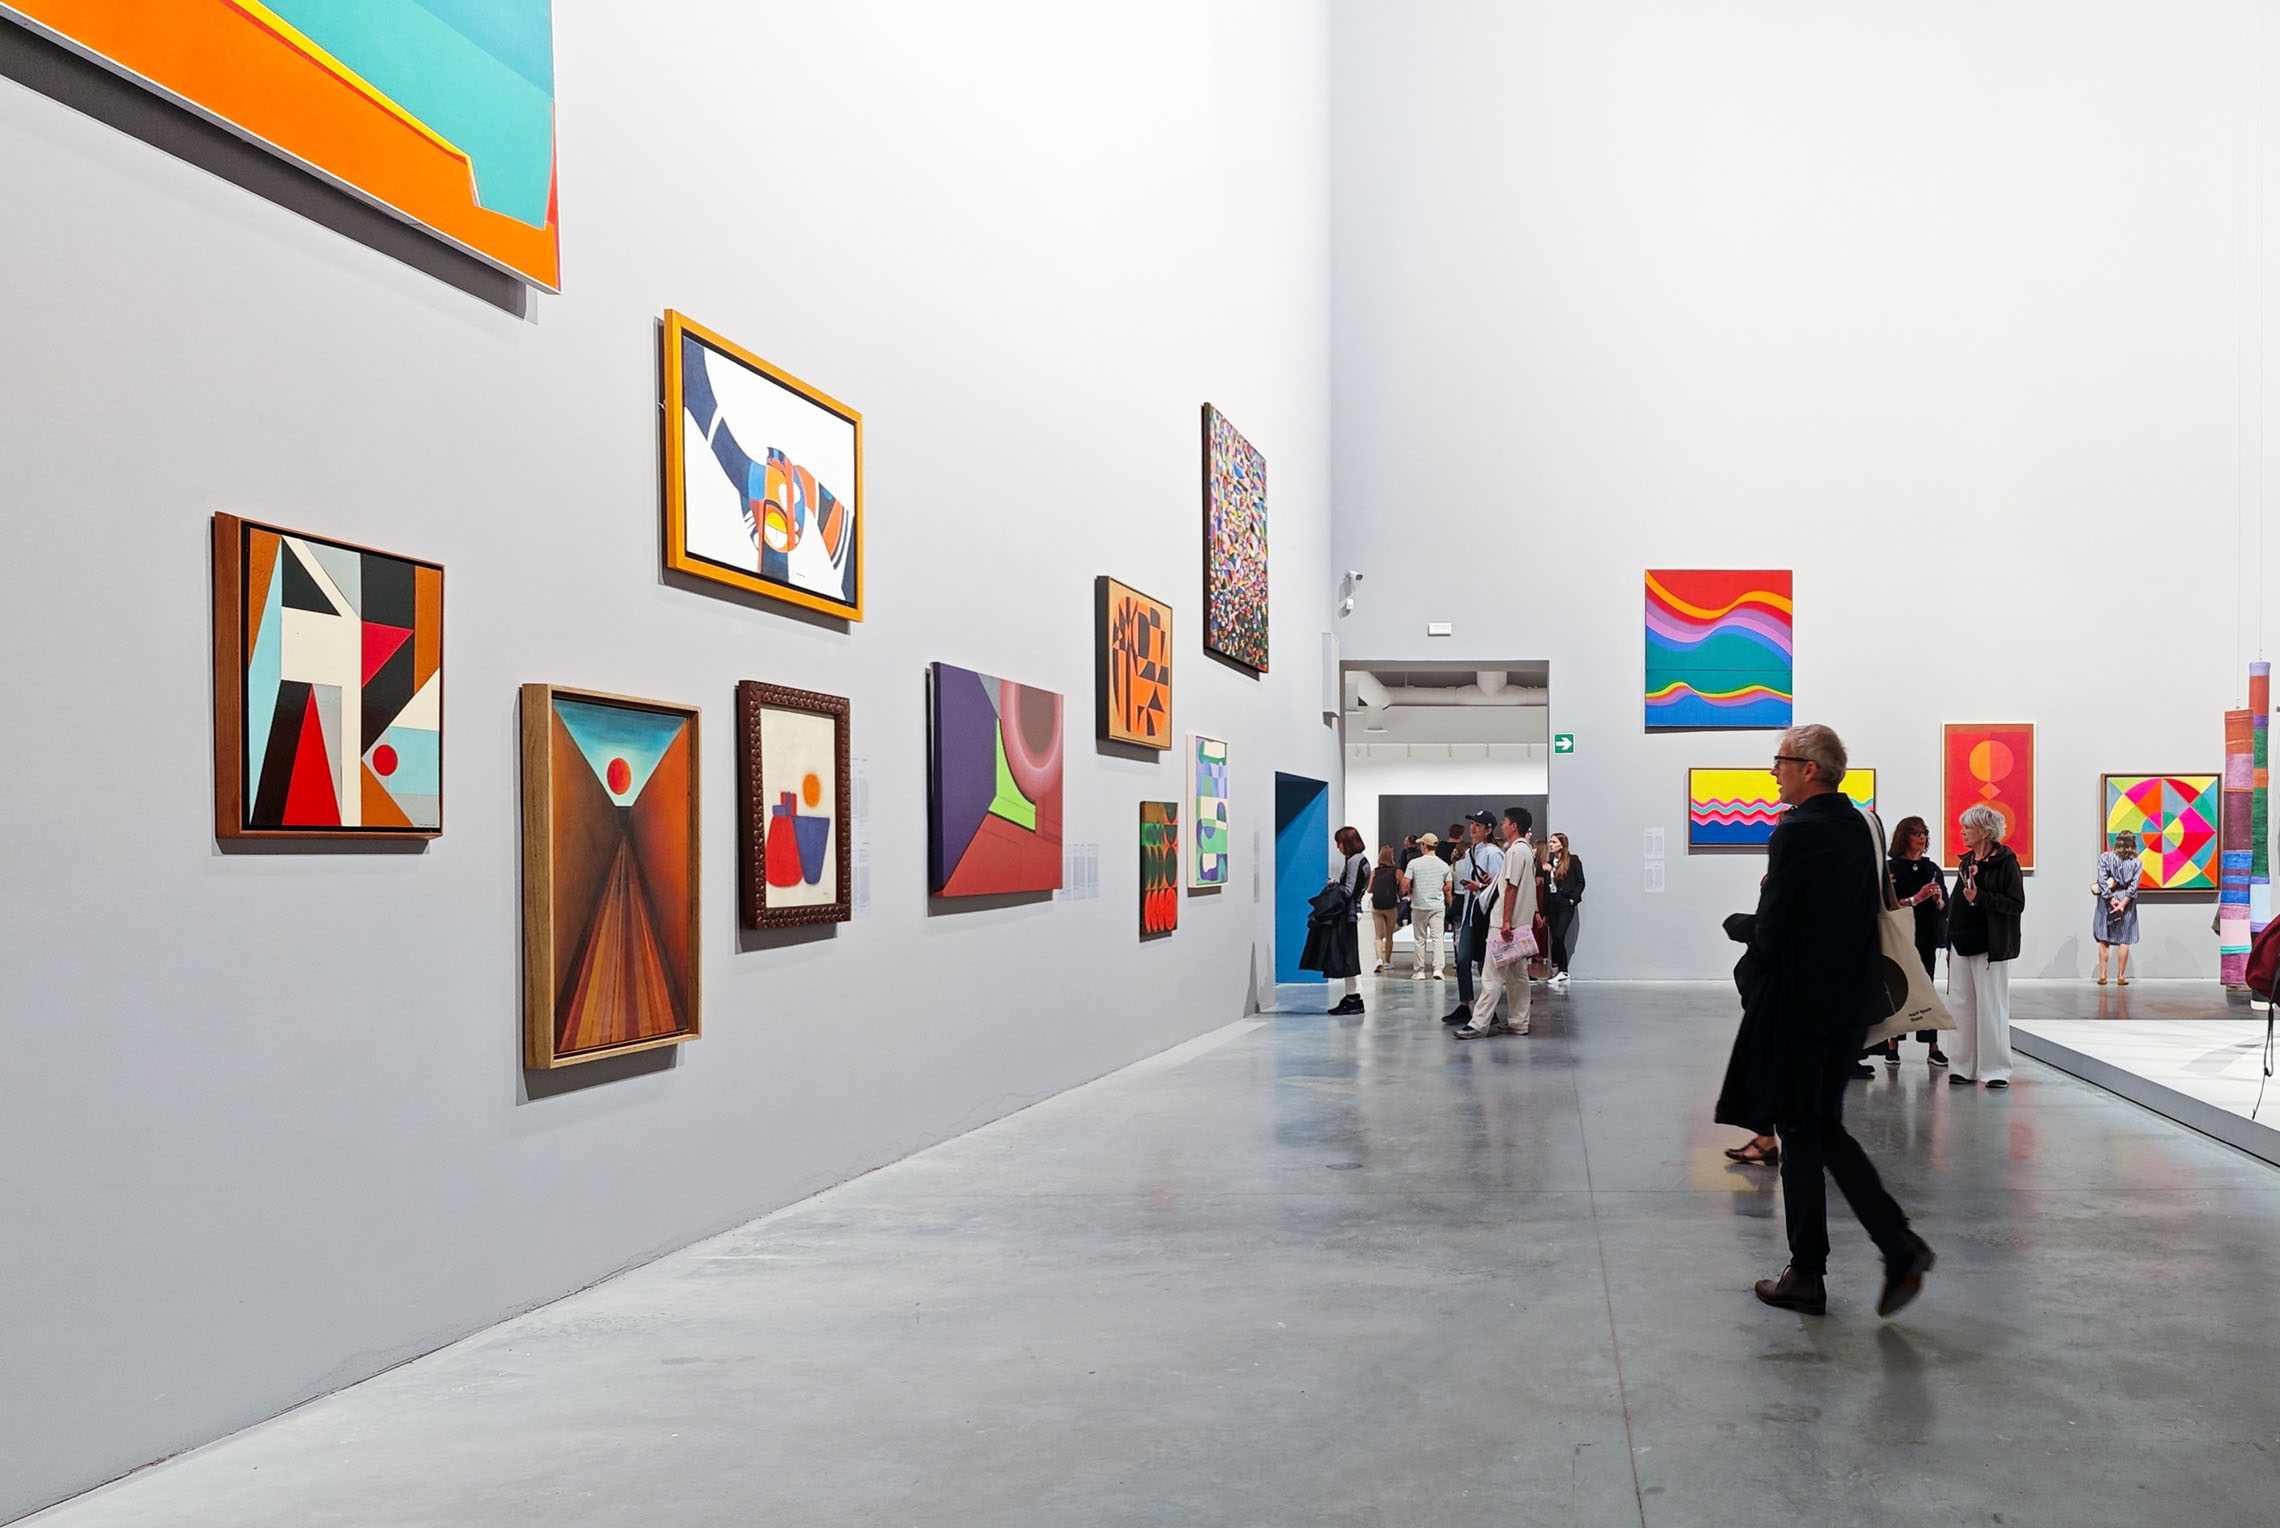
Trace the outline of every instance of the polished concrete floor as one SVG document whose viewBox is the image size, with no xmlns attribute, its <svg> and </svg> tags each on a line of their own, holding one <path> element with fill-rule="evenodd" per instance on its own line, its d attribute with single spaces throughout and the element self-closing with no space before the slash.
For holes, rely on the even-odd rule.
<svg viewBox="0 0 2280 1528">
<path fill-rule="evenodd" d="M 1873 1316 L 1878 1263 L 1854 1224 L 1837 1229 L 1830 1315 L 1814 1320 L 1758 1306 L 1748 1286 L 1784 1262 L 1775 1183 L 1719 1155 L 1740 1137 L 1707 1117 L 1735 1017 L 1730 987 L 1592 984 L 1539 1000 L 1535 1035 L 1459 1044 L 1436 1021 L 1445 990 L 1384 980 L 1364 1019 L 1324 1018 L 1319 989 L 1281 989 L 1285 1007 L 964 1137 L 37 1518 L 43 1528 L 181 1525 L 693 1525 L 2252 1524 L 2280 1519 L 2280 1171 L 2032 1061 L 2007 1095 L 1949 1086 L 1917 1057 L 1853 1090 L 1852 1123 L 1942 1259 L 1921 1300 L 1891 1323 Z"/>
</svg>

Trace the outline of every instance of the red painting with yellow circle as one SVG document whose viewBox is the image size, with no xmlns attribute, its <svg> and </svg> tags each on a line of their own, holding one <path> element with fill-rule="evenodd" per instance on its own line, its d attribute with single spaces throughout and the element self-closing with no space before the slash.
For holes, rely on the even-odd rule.
<svg viewBox="0 0 2280 1528">
<path fill-rule="evenodd" d="M 2033 723 L 2013 724 L 1946 724 L 1943 755 L 1944 808 L 1943 863 L 1951 868 L 1958 864 L 1964 845 L 1958 818 L 1968 807 L 1983 804 L 1993 808 L 2004 820 L 2003 840 L 2017 856 L 2023 871 L 2035 868 L 2035 787 Z"/>
</svg>

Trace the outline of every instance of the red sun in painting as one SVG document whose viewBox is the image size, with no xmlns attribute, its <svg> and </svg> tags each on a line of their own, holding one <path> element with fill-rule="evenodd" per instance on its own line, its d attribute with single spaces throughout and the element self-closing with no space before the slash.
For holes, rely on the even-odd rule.
<svg viewBox="0 0 2280 1528">
<path fill-rule="evenodd" d="M 607 766 L 606 782 L 612 795 L 623 795 L 631 784 L 632 774 L 630 766 L 623 757 L 614 757 Z"/>
<path fill-rule="evenodd" d="M 374 750 L 372 757 L 373 769 L 378 776 L 385 778 L 394 775 L 400 760 L 393 746 L 382 744 Z"/>
</svg>

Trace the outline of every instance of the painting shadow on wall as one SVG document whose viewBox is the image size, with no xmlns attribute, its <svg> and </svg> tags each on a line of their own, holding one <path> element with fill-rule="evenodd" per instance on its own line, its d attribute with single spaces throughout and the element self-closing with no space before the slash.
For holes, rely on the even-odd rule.
<svg viewBox="0 0 2280 1528">
<path fill-rule="evenodd" d="M 514 1048 L 520 1080 L 517 1102 L 518 1106 L 636 1077 L 660 1073 L 676 1068 L 681 1047 L 669 1046 L 599 1058 L 574 1067 L 546 1069 L 523 1068 L 520 1024 L 514 1030 Z"/>
<path fill-rule="evenodd" d="M 839 925 L 826 923 L 761 929 L 736 928 L 738 952 L 747 954 L 817 943 L 828 943 L 834 938 Z"/>
<path fill-rule="evenodd" d="M 659 571 L 661 584 L 678 592 L 697 595 L 725 603 L 737 604 L 751 611 L 798 622 L 819 630 L 846 636 L 852 631 L 852 623 L 845 618 L 786 603 L 764 595 L 661 567 Z"/>
<path fill-rule="evenodd" d="M 530 289 L 521 279 L 462 252 L 300 169 L 279 156 L 22 27 L 0 23 L 0 74 L 35 92 L 513 316 L 527 316 Z"/>
<path fill-rule="evenodd" d="M 1051 903 L 1056 895 L 1052 890 L 958 896 L 929 895 L 927 915 L 933 917 L 975 912 L 1034 906 Z"/>
</svg>

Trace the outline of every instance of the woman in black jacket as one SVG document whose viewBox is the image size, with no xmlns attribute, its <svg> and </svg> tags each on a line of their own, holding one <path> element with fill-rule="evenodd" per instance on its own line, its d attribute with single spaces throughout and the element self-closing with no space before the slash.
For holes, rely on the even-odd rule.
<svg viewBox="0 0 2280 1528">
<path fill-rule="evenodd" d="M 1343 859 L 1342 869 L 1326 884 L 1325 891 L 1336 890 L 1336 898 L 1316 897 L 1318 908 L 1327 901 L 1329 906 L 1309 918 L 1309 931 L 1300 963 L 1302 969 L 1316 970 L 1327 978 L 1344 980 L 1345 995 L 1339 1003 L 1327 1011 L 1334 1015 L 1361 1015 L 1365 1009 L 1357 987 L 1361 964 L 1357 919 L 1366 904 L 1372 869 L 1361 835 L 1351 825 L 1339 828 L 1334 839 Z"/>
<path fill-rule="evenodd" d="M 1991 1089 L 2007 1088 L 2013 1063 L 2009 1037 L 2008 972 L 2020 949 L 2020 916 L 2024 907 L 2023 877 L 2017 856 L 2001 842 L 2006 822 L 1995 809 L 1982 803 L 1965 810 L 1958 820 L 1966 843 L 1948 913 L 1950 999 L 1956 1021 L 1954 1065 L 1948 1081 L 1955 1086 L 1981 1082 Z"/>
<path fill-rule="evenodd" d="M 1930 835 L 1927 823 L 1920 816 L 1902 818 L 1891 837 L 1889 868 L 1894 893 L 1902 905 L 1913 905 L 1915 944 L 1927 974 L 1936 977 L 1936 954 L 1946 941 L 1946 884 L 1940 867 L 1929 855 Z M 1927 1060 L 1933 1066 L 1948 1066 L 1948 1059 L 1939 1048 L 1936 1029 L 1917 1032 L 1913 1038 L 1927 1042 L 1930 1048 Z M 1895 1038 L 1885 1043 L 1884 1056 L 1889 1065 L 1900 1062 L 1899 1039 Z"/>
<path fill-rule="evenodd" d="M 1549 957 L 1551 967 L 1550 990 L 1564 992 L 1569 984 L 1568 968 L 1575 917 L 1586 885 L 1583 862 L 1571 852 L 1567 834 L 1550 833 L 1545 864 L 1547 876 L 1546 914 L 1550 938 Z"/>
</svg>

